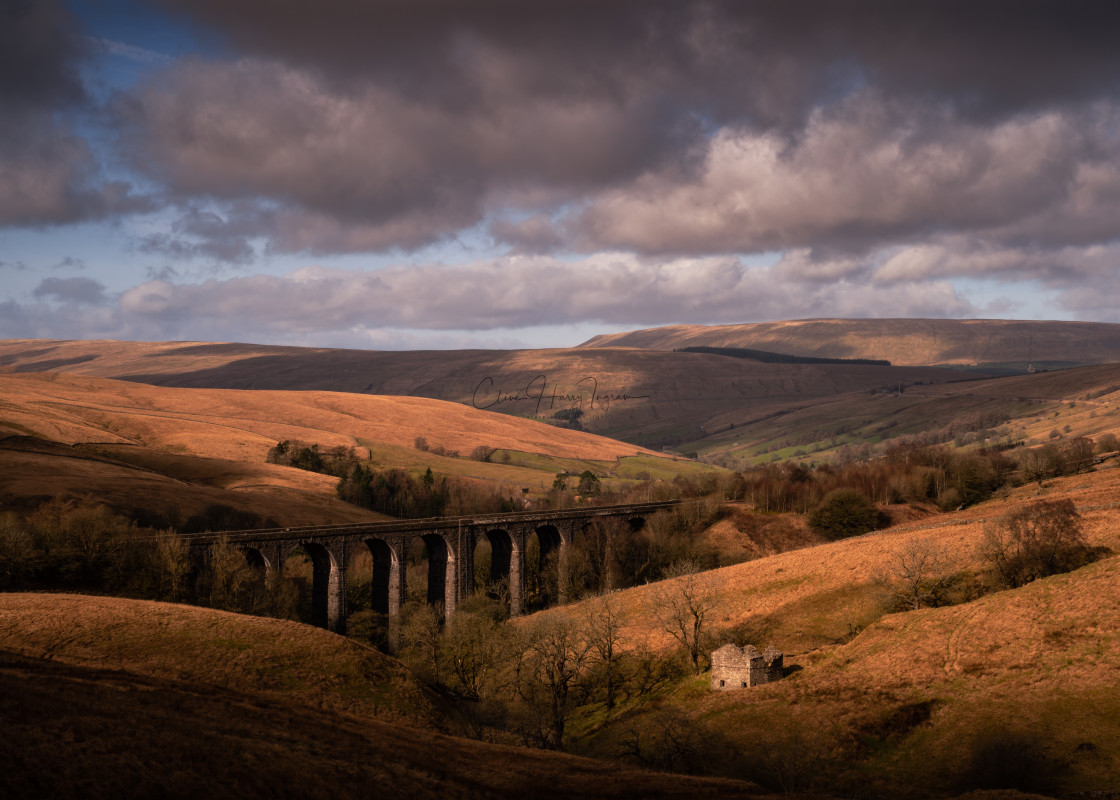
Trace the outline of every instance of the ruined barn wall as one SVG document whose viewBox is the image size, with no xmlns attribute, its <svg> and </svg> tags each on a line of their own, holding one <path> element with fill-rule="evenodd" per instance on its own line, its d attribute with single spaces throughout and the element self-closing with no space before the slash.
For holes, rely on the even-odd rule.
<svg viewBox="0 0 1120 800">
<path fill-rule="evenodd" d="M 784 674 L 782 653 L 771 646 L 765 653 L 760 653 L 751 644 L 741 648 L 728 643 L 711 654 L 711 689 L 717 691 L 725 691 L 757 686 L 780 679 Z"/>
</svg>

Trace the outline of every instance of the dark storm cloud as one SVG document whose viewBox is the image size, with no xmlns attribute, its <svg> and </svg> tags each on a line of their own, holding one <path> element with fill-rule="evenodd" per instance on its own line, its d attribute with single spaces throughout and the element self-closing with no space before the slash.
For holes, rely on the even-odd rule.
<svg viewBox="0 0 1120 800">
<path fill-rule="evenodd" d="M 0 4 L 0 107 L 4 107 L 5 115 L 40 111 L 81 102 L 85 96 L 75 68 L 76 62 L 85 54 L 85 46 L 74 20 L 61 3 L 48 0 L 3 0 Z"/>
<path fill-rule="evenodd" d="M 369 72 L 450 103 L 473 103 L 478 96 L 459 93 L 471 80 L 458 72 L 464 52 L 473 48 L 501 54 L 519 65 L 524 86 L 538 94 L 624 94 L 636 75 L 653 75 L 666 93 L 683 98 L 683 104 L 719 118 L 741 118 L 748 113 L 779 120 L 845 82 L 860 77 L 894 92 L 954 100 L 974 111 L 992 113 L 1116 93 L 1120 67 L 1116 44 L 1120 29 L 1120 6 L 1089 0 L 1019 0 L 941 0 L 922 4 L 882 0 L 782 2 L 601 0 L 529 3 L 518 0 L 389 0 L 370 4 L 335 0 L 310 6 L 297 0 L 164 0 L 165 4 L 225 33 L 241 50 L 325 72 L 341 82 Z"/>
<path fill-rule="evenodd" d="M 62 223 L 143 209 L 147 202 L 132 195 L 129 184 L 103 181 L 100 168 L 87 142 L 71 130 L 65 116 L 82 109 L 87 101 L 78 74 L 79 63 L 86 54 L 86 42 L 70 14 L 60 2 L 4 0 L 0 4 L 0 198 L 0 225 L 36 225 Z"/>
<path fill-rule="evenodd" d="M 136 166 L 181 197 L 267 202 L 274 224 L 266 235 L 272 251 L 329 253 L 419 248 L 490 218 L 490 234 L 521 252 L 622 247 L 655 254 L 749 252 L 778 247 L 838 247 L 868 250 L 948 231 L 973 231 L 1014 244 L 1106 241 L 1117 236 L 1116 104 L 1120 81 L 1120 6 L 1099 3 L 1018 2 L 706 2 L 459 0 L 305 3 L 287 0 L 165 0 L 165 4 L 229 39 L 236 61 L 179 61 L 118 104 L 124 147 Z M 147 246 L 190 258 L 209 240 L 215 256 L 247 257 L 220 237 L 166 237 Z"/>
<path fill-rule="evenodd" d="M 280 249 L 337 252 L 417 247 L 482 220 L 488 206 L 526 192 L 548 202 L 562 201 L 636 174 L 671 154 L 675 160 L 689 157 L 688 132 L 680 125 L 665 122 L 660 104 L 646 94 L 558 103 L 547 97 L 534 98 L 517 85 L 516 66 L 481 58 L 467 67 L 489 93 L 486 102 L 464 107 L 435 105 L 371 81 L 339 90 L 313 74 L 276 62 L 244 60 L 233 63 L 183 62 L 119 106 L 125 148 L 138 166 L 180 195 L 228 198 L 266 197 L 287 209 L 273 242 Z"/>
</svg>

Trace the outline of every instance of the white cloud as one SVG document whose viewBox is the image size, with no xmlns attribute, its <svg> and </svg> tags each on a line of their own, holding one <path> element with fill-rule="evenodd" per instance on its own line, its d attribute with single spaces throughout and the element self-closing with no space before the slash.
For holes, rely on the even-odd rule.
<svg viewBox="0 0 1120 800">
<path fill-rule="evenodd" d="M 584 250 L 608 247 L 655 253 L 757 252 L 762 250 L 830 246 L 864 251 L 950 233 L 1048 245 L 1120 238 L 1120 108 L 1102 103 L 1079 112 L 1051 111 L 1020 115 L 991 126 L 961 120 L 948 109 L 901 104 L 868 89 L 834 106 L 816 109 L 802 133 L 792 137 L 746 129 L 723 128 L 712 138 L 702 170 L 696 176 L 675 171 L 652 171 L 628 185 L 602 192 L 568 223 Z"/>
</svg>

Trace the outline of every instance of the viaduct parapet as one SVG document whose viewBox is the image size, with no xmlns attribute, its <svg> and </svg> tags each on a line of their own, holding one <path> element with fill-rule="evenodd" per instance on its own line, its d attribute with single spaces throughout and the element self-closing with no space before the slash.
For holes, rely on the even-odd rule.
<svg viewBox="0 0 1120 800">
<path fill-rule="evenodd" d="M 282 572 L 285 560 L 300 547 L 313 561 L 313 622 L 338 633 L 346 629 L 346 568 L 353 553 L 367 547 L 373 562 L 372 610 L 388 616 L 391 630 L 395 629 L 406 594 L 406 567 L 408 554 L 417 540 L 423 541 L 428 553 L 428 603 L 442 607 L 446 617 L 453 614 L 459 601 L 475 594 L 475 547 L 484 536 L 491 546 L 491 581 L 508 580 L 511 616 L 522 613 L 525 584 L 525 560 L 529 536 L 537 535 L 541 563 L 555 552 L 559 566 L 560 588 L 565 585 L 569 547 L 574 538 L 597 518 L 625 519 L 634 530 L 640 529 L 649 515 L 680 504 L 675 501 L 385 522 L 218 532 L 186 536 L 191 549 L 205 558 L 211 546 L 222 538 L 244 551 L 249 562 L 270 572 Z"/>
</svg>

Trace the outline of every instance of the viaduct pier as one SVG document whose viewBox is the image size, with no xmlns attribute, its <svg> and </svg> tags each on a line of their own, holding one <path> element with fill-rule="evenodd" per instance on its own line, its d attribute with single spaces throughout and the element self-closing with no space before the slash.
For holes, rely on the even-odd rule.
<svg viewBox="0 0 1120 800">
<path fill-rule="evenodd" d="M 231 531 L 187 535 L 190 548 L 204 558 L 211 546 L 222 538 L 244 551 L 249 562 L 269 572 L 283 570 L 284 561 L 298 548 L 307 553 L 313 563 L 312 602 L 314 624 L 333 631 L 344 632 L 346 617 L 346 568 L 353 553 L 367 547 L 373 562 L 372 610 L 388 616 L 391 628 L 396 626 L 406 595 L 406 566 L 408 554 L 417 540 L 423 541 L 428 553 L 428 603 L 442 606 L 445 616 L 452 616 L 459 601 L 475 593 L 474 549 L 484 536 L 491 546 L 491 582 L 508 579 L 511 615 L 521 614 L 525 585 L 525 559 L 529 537 L 537 535 L 541 563 L 555 552 L 559 566 L 561 588 L 566 577 L 569 547 L 574 538 L 596 519 L 626 520 L 634 531 L 640 529 L 649 515 L 679 505 L 679 500 L 622 505 L 581 507 L 551 510 L 338 525 Z"/>
</svg>

